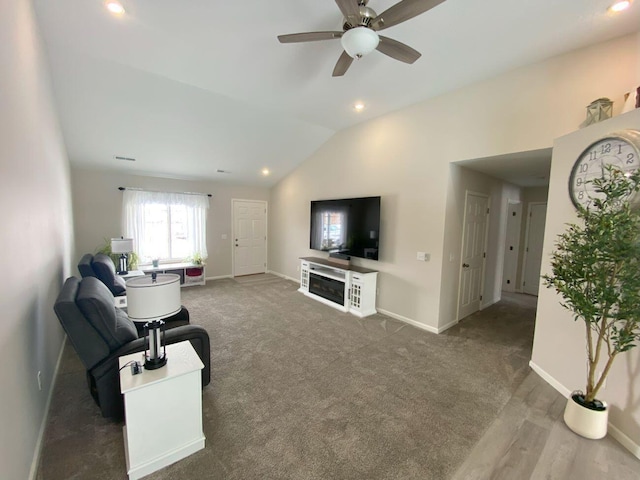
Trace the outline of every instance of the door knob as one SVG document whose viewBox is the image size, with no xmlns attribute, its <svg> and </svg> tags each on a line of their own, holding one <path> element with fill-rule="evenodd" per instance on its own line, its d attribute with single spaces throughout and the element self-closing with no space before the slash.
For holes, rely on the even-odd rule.
<svg viewBox="0 0 640 480">
<path fill-rule="evenodd" d="M 469 266 L 469 264 L 463 263 L 462 266 L 464 268 L 468 268 Z"/>
</svg>

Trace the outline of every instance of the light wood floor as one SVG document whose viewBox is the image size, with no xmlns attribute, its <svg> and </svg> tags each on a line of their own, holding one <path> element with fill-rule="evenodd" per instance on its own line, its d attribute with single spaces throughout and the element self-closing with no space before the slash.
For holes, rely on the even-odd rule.
<svg viewBox="0 0 640 480">
<path fill-rule="evenodd" d="M 453 475 L 453 480 L 523 480 L 527 479 L 588 480 L 640 480 L 640 461 L 609 436 L 601 440 L 589 440 L 578 436 L 568 429 L 562 419 L 566 399 L 534 373 L 530 372 L 506 406 L 475 447 L 460 469 Z"/>
</svg>

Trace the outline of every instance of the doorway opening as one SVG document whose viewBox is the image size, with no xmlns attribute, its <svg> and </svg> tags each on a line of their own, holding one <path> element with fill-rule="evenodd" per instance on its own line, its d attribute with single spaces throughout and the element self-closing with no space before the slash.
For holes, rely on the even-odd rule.
<svg viewBox="0 0 640 480">
<path fill-rule="evenodd" d="M 455 319 L 460 323 L 450 329 L 452 334 L 462 334 L 465 330 L 474 331 L 476 336 L 483 328 L 489 336 L 506 339 L 510 334 L 513 341 L 524 341 L 532 346 L 537 300 L 537 291 L 532 285 L 539 284 L 542 244 L 552 149 L 537 150 L 459 162 L 451 165 L 450 202 L 458 209 L 452 219 L 459 226 L 450 230 L 460 236 L 458 241 L 463 254 L 468 240 L 465 217 L 467 206 L 462 211 L 462 204 L 466 204 L 466 194 L 469 190 L 487 196 L 490 215 L 487 225 L 484 271 L 481 280 L 481 297 L 476 308 L 462 309 L 465 290 L 469 288 L 468 280 L 462 274 L 458 275 L 458 302 Z M 456 258 L 456 254 L 448 253 L 453 266 L 461 273 L 469 263 L 463 255 Z"/>
</svg>

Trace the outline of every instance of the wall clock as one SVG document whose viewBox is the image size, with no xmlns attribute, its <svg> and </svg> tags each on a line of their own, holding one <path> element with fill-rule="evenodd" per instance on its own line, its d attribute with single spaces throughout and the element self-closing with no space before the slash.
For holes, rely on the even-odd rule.
<svg viewBox="0 0 640 480">
<path fill-rule="evenodd" d="M 614 165 L 626 172 L 632 173 L 640 168 L 640 131 L 628 129 L 604 136 L 588 146 L 578 157 L 572 169 L 569 180 L 569 192 L 571 200 L 576 207 L 581 206 L 587 209 L 592 203 L 594 198 L 599 197 L 591 180 L 602 175 L 603 169 L 606 165 Z"/>
</svg>

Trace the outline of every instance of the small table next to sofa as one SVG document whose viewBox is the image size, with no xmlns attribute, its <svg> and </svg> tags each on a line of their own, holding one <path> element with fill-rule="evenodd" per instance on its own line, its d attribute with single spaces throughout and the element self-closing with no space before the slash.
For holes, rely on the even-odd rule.
<svg viewBox="0 0 640 480">
<path fill-rule="evenodd" d="M 125 415 L 124 437 L 127 471 L 130 480 L 135 480 L 176 462 L 204 448 L 205 440 L 202 425 L 202 396 L 201 373 L 204 365 L 189 341 L 184 341 L 166 346 L 167 364 L 155 370 L 142 369 L 142 373 L 134 375 L 126 364 L 133 361 L 143 361 L 143 354 L 137 353 L 119 357 L 121 391 L 124 397 Z"/>
</svg>

